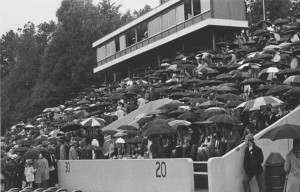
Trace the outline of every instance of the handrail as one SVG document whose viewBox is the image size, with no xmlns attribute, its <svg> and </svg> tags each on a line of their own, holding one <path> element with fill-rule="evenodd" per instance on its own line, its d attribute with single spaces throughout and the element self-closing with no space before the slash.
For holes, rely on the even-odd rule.
<svg viewBox="0 0 300 192">
<path fill-rule="evenodd" d="M 206 14 L 212 10 L 208 10 L 204 12 L 188 19 L 173 26 L 154 35 L 138 42 L 125 48 L 126 49 L 121 50 L 106 58 L 97 62 L 98 63 L 97 67 L 98 66 L 105 64 L 107 60 L 112 59 L 112 57 L 116 57 L 113 59 L 119 58 L 115 56 L 117 55 L 116 54 L 120 53 L 124 50 L 126 55 L 126 51 L 130 50 L 131 48 L 135 46 L 137 51 L 138 48 L 137 47 L 138 44 L 144 44 L 142 43 L 148 41 L 147 45 L 148 44 L 152 44 L 148 40 L 160 36 L 162 39 L 162 34 L 166 32 L 168 32 L 167 36 L 171 35 L 168 33 L 173 29 L 175 28 L 177 32 L 181 30 L 183 30 L 182 29 L 178 30 L 178 26 L 184 25 L 183 29 L 185 29 L 186 27 L 186 23 L 191 22 L 192 22 L 192 25 L 194 25 L 197 18 L 201 17 L 205 14 Z M 201 21 L 203 20 L 202 18 Z M 155 39 L 154 42 L 156 41 Z"/>
</svg>

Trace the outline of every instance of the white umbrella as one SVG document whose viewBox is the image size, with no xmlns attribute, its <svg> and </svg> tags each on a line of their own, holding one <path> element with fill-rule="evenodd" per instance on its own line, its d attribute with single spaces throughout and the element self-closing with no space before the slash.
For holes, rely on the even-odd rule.
<svg viewBox="0 0 300 192">
<path fill-rule="evenodd" d="M 180 125 L 188 126 L 192 123 L 191 122 L 183 120 L 172 120 L 174 121 L 170 121 L 168 124 L 175 129 L 178 129 L 176 128 Z"/>
<path fill-rule="evenodd" d="M 166 67 L 170 66 L 170 64 L 168 63 L 162 63 L 161 66 Z"/>
<path fill-rule="evenodd" d="M 177 68 L 177 64 L 172 64 L 174 65 L 171 65 L 167 68 L 170 70 L 176 70 Z"/>
<path fill-rule="evenodd" d="M 42 111 L 45 113 L 48 112 L 52 112 L 52 108 L 46 108 Z"/>
<path fill-rule="evenodd" d="M 116 143 L 123 144 L 125 143 L 125 140 L 121 138 L 118 138 L 116 141 Z"/>
<path fill-rule="evenodd" d="M 254 63 L 247 63 L 245 64 L 244 64 L 237 68 L 237 69 L 241 70 L 245 68 L 245 67 L 249 67 L 253 69 L 258 69 L 262 66 L 260 64 Z"/>
</svg>

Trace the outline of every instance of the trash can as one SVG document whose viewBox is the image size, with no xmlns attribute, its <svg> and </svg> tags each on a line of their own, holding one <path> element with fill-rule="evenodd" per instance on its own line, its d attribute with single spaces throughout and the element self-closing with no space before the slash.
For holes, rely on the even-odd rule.
<svg viewBox="0 0 300 192">
<path fill-rule="evenodd" d="M 279 154 L 281 153 L 271 153 L 267 160 L 266 161 L 265 166 L 265 170 L 266 184 L 267 192 L 283 192 L 285 180 L 283 176 L 285 171 L 284 170 L 284 165 L 285 161 L 283 157 Z"/>
</svg>

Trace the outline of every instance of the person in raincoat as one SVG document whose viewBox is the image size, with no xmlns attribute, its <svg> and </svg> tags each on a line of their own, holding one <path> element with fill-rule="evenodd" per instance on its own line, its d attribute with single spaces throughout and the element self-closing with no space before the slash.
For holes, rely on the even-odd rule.
<svg viewBox="0 0 300 192">
<path fill-rule="evenodd" d="M 285 188 L 284 192 L 293 192 L 300 191 L 300 140 L 298 139 L 299 140 L 294 139 L 293 143 L 293 147 L 291 151 L 286 155 L 286 160 L 284 168 L 285 170 L 288 174 L 285 186 Z"/>
</svg>

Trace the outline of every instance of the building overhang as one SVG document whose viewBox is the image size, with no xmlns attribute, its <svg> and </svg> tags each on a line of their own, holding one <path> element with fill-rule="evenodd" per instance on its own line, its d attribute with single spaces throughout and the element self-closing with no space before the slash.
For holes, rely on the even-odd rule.
<svg viewBox="0 0 300 192">
<path fill-rule="evenodd" d="M 121 62 L 143 53 L 150 50 L 158 47 L 174 40 L 189 34 L 200 29 L 204 28 L 208 26 L 232 27 L 241 28 L 248 28 L 248 21 L 235 20 L 217 19 L 209 18 L 181 30 L 166 37 L 156 41 L 152 43 L 142 47 L 129 53 L 115 59 L 99 66 L 93 69 L 93 72 L 96 73 L 105 69 L 113 66 Z"/>
<path fill-rule="evenodd" d="M 183 0 L 171 0 L 157 7 L 141 16 L 129 23 L 119 28 L 111 33 L 96 41 L 92 44 L 92 46 L 93 48 L 98 46 L 111 39 L 118 35 L 123 33 L 127 30 L 135 26 L 152 17 L 163 11 L 169 7 L 174 5 Z"/>
</svg>

